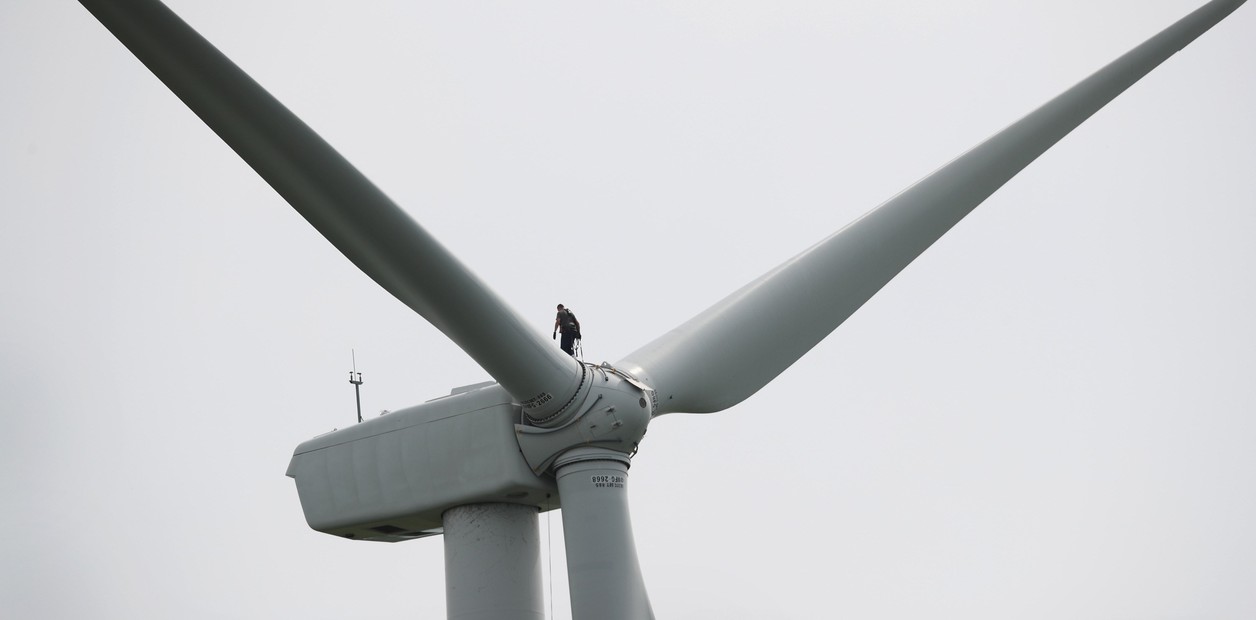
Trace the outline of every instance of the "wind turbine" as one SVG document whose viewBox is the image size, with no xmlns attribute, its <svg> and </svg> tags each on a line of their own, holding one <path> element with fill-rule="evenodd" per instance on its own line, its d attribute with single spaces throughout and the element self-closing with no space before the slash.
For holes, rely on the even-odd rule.
<svg viewBox="0 0 1256 620">
<path fill-rule="evenodd" d="M 552 509 L 556 490 L 564 509 L 574 611 L 581 617 L 639 617 L 650 613 L 627 522 L 626 469 L 651 417 L 670 412 L 719 412 L 754 393 L 823 338 L 973 207 L 1111 98 L 1242 3 L 1215 1 L 834 235 L 743 288 L 690 321 L 612 365 L 581 365 L 557 352 L 444 249 L 299 122 L 161 6 L 84 1 L 85 5 L 356 265 L 465 349 L 498 383 L 459 390 L 451 396 L 301 444 L 289 471 L 296 479 L 310 526 L 331 533 L 361 539 L 400 540 L 445 533 L 451 617 L 495 614 L 506 607 L 537 616 L 540 598 L 534 539 L 536 509 Z M 759 319 L 782 301 L 800 313 L 789 324 L 763 325 Z M 485 548 L 475 532 L 486 520 L 512 544 Z M 488 564 L 502 569 L 485 596 L 473 585 Z"/>
</svg>

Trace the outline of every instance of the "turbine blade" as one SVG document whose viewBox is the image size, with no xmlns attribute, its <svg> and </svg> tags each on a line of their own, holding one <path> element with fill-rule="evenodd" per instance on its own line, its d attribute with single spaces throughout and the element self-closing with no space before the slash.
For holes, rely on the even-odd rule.
<svg viewBox="0 0 1256 620">
<path fill-rule="evenodd" d="M 169 9 L 155 0 L 80 0 L 87 9 L 336 248 L 378 284 L 431 323 L 465 351 L 533 415 L 540 416 L 558 409 L 577 390 L 580 374 L 579 365 L 533 330 L 455 257 L 312 130 Z"/>
<path fill-rule="evenodd" d="M 569 580 L 572 618 L 593 618 L 609 620 L 640 620 L 654 617 L 639 564 L 632 530 L 627 498 L 628 458 L 623 454 L 586 447 L 564 454 L 555 470 L 562 504 L 562 515 Z"/>
<path fill-rule="evenodd" d="M 957 222 L 1032 161 L 1129 86 L 1236 9 L 1244 0 L 1213 0 L 1055 98 L 837 232 L 744 287 L 683 324 L 626 357 L 616 365 L 654 387 L 658 404 L 655 414 L 674 412 L 706 413 L 725 409 L 752 395 L 817 344 Z M 789 309 L 787 320 L 778 319 L 781 307 Z"/>
</svg>

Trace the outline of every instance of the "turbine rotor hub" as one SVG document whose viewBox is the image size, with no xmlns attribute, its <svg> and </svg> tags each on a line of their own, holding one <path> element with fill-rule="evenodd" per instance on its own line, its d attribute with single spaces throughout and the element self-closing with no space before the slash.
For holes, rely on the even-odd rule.
<svg viewBox="0 0 1256 620">
<path fill-rule="evenodd" d="M 635 453 L 654 411 L 655 399 L 651 388 L 624 372 L 604 362 L 601 366 L 582 364 L 583 377 L 580 388 L 572 401 L 556 414 L 541 421 L 544 425 L 527 418 L 534 425 L 516 424 L 516 433 L 524 458 L 536 474 L 552 469 L 558 457 L 579 448 L 598 448 L 623 454 L 625 462 Z"/>
</svg>

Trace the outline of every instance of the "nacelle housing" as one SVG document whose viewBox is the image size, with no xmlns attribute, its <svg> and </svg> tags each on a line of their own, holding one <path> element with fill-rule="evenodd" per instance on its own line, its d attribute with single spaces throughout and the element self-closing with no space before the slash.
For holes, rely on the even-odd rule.
<svg viewBox="0 0 1256 620">
<path fill-rule="evenodd" d="M 521 409 L 499 385 L 478 386 L 310 439 L 297 446 L 286 474 L 294 479 L 308 525 L 318 531 L 353 539 L 394 542 L 442 533 L 442 512 L 454 506 L 493 502 L 532 505 L 543 511 L 560 507 L 554 478 L 535 475 L 520 452 L 514 424 L 521 420 Z"/>
</svg>

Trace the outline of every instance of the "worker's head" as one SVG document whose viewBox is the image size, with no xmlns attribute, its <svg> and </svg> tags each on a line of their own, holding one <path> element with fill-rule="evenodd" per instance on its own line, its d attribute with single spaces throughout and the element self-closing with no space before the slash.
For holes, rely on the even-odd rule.
<svg viewBox="0 0 1256 620">
<path fill-rule="evenodd" d="M 564 309 L 564 305 L 562 304 L 558 304 L 556 309 L 560 311 Z"/>
</svg>

